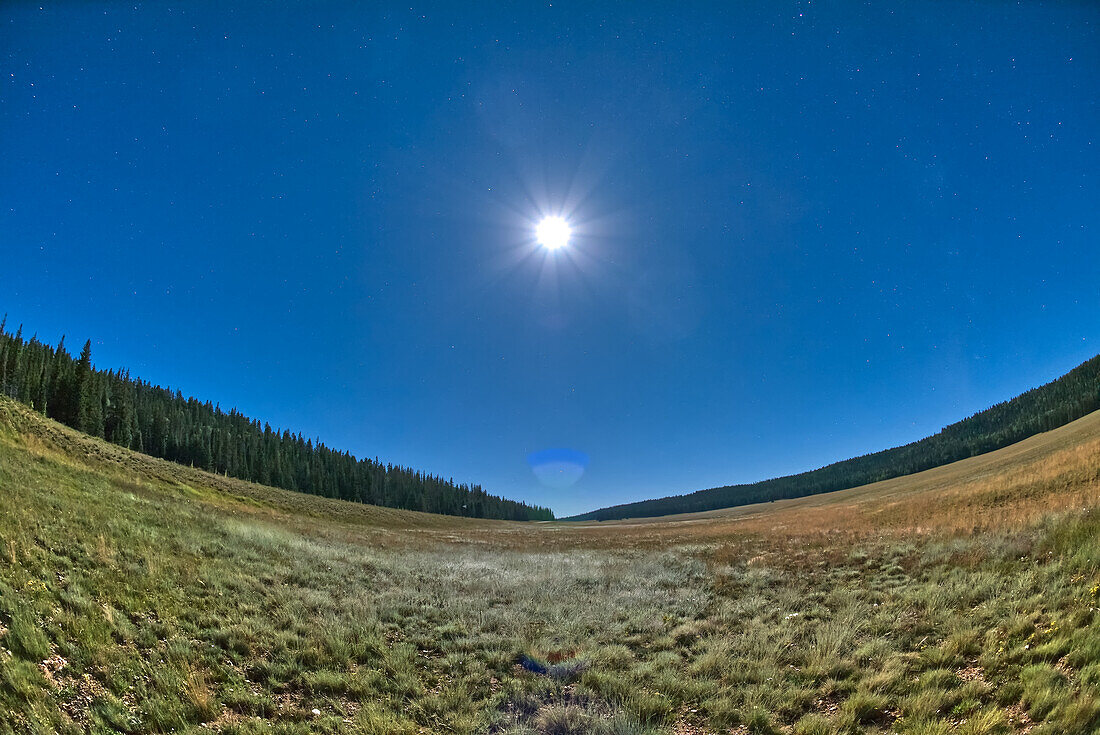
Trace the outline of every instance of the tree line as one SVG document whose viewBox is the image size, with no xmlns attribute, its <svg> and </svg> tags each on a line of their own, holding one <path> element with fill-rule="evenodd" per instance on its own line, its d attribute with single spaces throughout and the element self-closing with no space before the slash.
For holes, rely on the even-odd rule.
<svg viewBox="0 0 1100 735">
<path fill-rule="evenodd" d="M 1057 428 L 1100 408 L 1100 358 L 1099 354 L 1059 378 L 948 426 L 936 434 L 909 444 L 842 461 L 811 471 L 757 482 L 706 489 L 687 494 L 618 505 L 575 516 L 565 520 L 607 520 L 637 517 L 648 517 L 717 509 L 804 496 L 850 488 L 917 472 L 1004 447 L 1038 433 Z"/>
<path fill-rule="evenodd" d="M 63 336 L 56 347 L 22 335 L 22 326 L 13 334 L 6 331 L 6 317 L 0 321 L 0 394 L 18 400 L 44 415 L 83 432 L 156 457 L 261 484 L 327 497 L 406 509 L 461 516 L 515 520 L 553 520 L 551 510 L 488 494 L 478 485 L 462 484 L 400 466 L 357 457 L 247 417 L 234 409 L 227 412 L 216 406 L 130 376 L 129 370 L 98 370 L 91 361 L 91 341 L 86 342 L 77 358 L 67 352 Z"/>
</svg>

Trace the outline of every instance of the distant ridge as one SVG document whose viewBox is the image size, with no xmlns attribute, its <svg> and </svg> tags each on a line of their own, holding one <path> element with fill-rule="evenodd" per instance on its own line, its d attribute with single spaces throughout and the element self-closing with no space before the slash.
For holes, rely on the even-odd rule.
<svg viewBox="0 0 1100 735">
<path fill-rule="evenodd" d="M 1062 426 L 1100 408 L 1100 358 L 1099 354 L 1061 377 L 946 427 L 936 434 L 905 445 L 841 461 L 807 472 L 751 483 L 704 489 L 692 493 L 617 505 L 561 519 L 566 520 L 615 520 L 714 510 L 748 504 L 800 497 L 850 488 L 922 471 L 1004 447 L 1036 434 Z"/>
<path fill-rule="evenodd" d="M 513 520 L 553 520 L 551 510 L 488 494 L 479 485 L 467 485 L 400 466 L 354 456 L 250 418 L 233 409 L 227 412 L 216 406 L 130 376 L 128 371 L 101 371 L 92 366 L 90 339 L 76 360 L 66 351 L 63 336 L 56 348 L 34 338 L 24 340 L 21 326 L 13 335 L 5 331 L 6 317 L 0 321 L 0 393 L 23 403 L 42 414 L 82 432 L 149 455 L 247 481 L 315 495 L 396 508 L 460 516 Z"/>
</svg>

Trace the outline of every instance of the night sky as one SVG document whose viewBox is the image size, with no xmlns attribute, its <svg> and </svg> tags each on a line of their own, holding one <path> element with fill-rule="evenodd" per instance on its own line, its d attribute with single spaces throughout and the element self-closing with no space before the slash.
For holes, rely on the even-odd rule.
<svg viewBox="0 0 1100 735">
<path fill-rule="evenodd" d="M 412 466 L 569 514 L 608 504 L 785 474 L 912 440 L 1061 374 L 1100 351 L 1100 6 L 1095 3 L 785 3 L 461 3 L 430 5 L 363 3 L 2 3 L 0 18 L 0 311 L 49 342 L 93 340 L 94 360 L 366 456 Z M 540 216 L 563 214 L 574 229 L 569 247 L 550 254 L 533 239 Z M 552 478 L 537 464 L 547 457 L 576 466 Z"/>
</svg>

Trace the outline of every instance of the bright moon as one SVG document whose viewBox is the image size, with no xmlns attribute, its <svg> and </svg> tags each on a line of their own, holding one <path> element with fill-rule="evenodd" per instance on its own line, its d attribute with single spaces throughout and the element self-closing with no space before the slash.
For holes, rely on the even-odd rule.
<svg viewBox="0 0 1100 735">
<path fill-rule="evenodd" d="M 536 235 L 538 242 L 549 250 L 556 250 L 567 245 L 571 234 L 571 229 L 566 221 L 561 216 L 550 216 L 541 220 L 537 226 Z"/>
</svg>

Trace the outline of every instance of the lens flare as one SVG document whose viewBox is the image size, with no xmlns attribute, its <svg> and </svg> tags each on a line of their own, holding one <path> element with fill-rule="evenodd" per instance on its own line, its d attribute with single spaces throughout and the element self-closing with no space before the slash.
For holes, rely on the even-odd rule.
<svg viewBox="0 0 1100 735">
<path fill-rule="evenodd" d="M 563 488 L 571 486 L 577 482 L 585 472 L 589 459 L 585 453 L 575 450 L 563 448 L 545 450 L 533 453 L 528 456 L 528 462 L 537 479 L 545 486 L 551 488 Z"/>
</svg>

